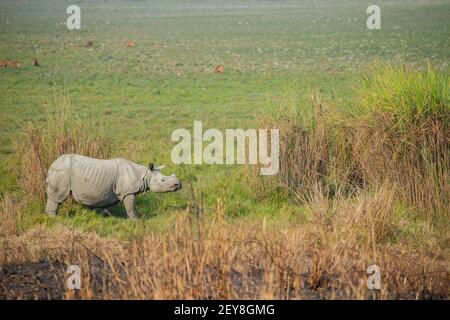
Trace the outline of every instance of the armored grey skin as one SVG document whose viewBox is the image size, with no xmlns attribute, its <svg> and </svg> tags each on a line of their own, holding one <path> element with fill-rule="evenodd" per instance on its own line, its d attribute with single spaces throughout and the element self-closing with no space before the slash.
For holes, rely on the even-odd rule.
<svg viewBox="0 0 450 320">
<path fill-rule="evenodd" d="M 51 216 L 55 216 L 60 203 L 66 200 L 71 193 L 76 202 L 92 208 L 102 208 L 104 212 L 109 214 L 109 209 L 120 201 L 124 204 L 129 218 L 136 218 L 135 199 L 136 195 L 150 190 L 157 193 L 174 192 L 182 188 L 181 183 L 175 175 L 165 176 L 159 171 L 164 167 L 156 167 L 151 163 L 148 167 L 134 163 L 125 159 L 118 158 L 107 160 L 96 159 L 74 154 L 67 154 L 61 156 L 53 162 L 48 171 L 46 181 L 46 189 L 47 197 L 46 212 Z"/>
</svg>

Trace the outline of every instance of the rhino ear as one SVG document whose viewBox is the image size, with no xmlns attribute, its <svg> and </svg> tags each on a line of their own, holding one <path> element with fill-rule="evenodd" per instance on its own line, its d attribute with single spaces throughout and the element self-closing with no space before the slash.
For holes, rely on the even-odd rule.
<svg viewBox="0 0 450 320">
<path fill-rule="evenodd" d="M 149 164 L 149 168 L 152 172 L 154 168 L 154 163 L 150 162 Z"/>
</svg>

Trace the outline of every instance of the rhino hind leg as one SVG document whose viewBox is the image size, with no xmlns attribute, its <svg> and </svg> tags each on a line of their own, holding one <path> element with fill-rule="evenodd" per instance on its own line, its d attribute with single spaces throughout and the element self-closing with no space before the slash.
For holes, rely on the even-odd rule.
<svg viewBox="0 0 450 320">
<path fill-rule="evenodd" d="M 47 200 L 46 208 L 45 210 L 47 214 L 53 217 L 56 216 L 57 208 L 58 210 L 59 203 L 54 201 L 50 199 Z"/>
<path fill-rule="evenodd" d="M 112 211 L 111 213 L 112 209 L 116 206 L 116 203 L 113 204 L 108 206 L 101 209 L 101 212 L 103 216 L 111 216 L 109 217 L 113 216 Z"/>
</svg>

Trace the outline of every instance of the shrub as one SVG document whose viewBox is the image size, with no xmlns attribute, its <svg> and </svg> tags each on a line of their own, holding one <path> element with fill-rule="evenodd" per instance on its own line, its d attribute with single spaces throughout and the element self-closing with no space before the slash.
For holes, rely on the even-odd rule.
<svg viewBox="0 0 450 320">
<path fill-rule="evenodd" d="M 41 200 L 45 200 L 45 180 L 48 168 L 54 160 L 62 154 L 71 153 L 75 153 L 98 158 L 106 158 L 110 155 L 111 147 L 111 142 L 106 138 L 93 134 L 86 120 L 78 117 L 68 97 L 66 96 L 62 99 L 51 106 L 46 107 L 45 111 L 46 115 L 44 125 L 40 127 L 34 125 L 30 123 L 25 124 L 22 133 L 22 137 L 15 147 L 20 158 L 20 173 L 19 180 L 24 190 L 29 197 L 35 197 Z"/>
<path fill-rule="evenodd" d="M 397 191 L 400 198 L 428 213 L 448 214 L 449 184 L 450 121 L 449 86 L 448 75 L 439 72 L 430 66 L 423 72 L 410 70 L 404 66 L 390 67 L 382 67 L 378 66 L 372 76 L 367 79 L 361 90 L 361 104 L 367 113 L 353 129 L 352 149 L 365 179 L 371 186 L 380 185 L 386 181 Z"/>
<path fill-rule="evenodd" d="M 382 67 L 378 65 L 371 76 L 367 77 L 360 90 L 359 112 L 338 112 L 334 103 L 325 103 L 315 96 L 305 101 L 289 99 L 267 117 L 262 118 L 263 125 L 280 129 L 280 171 L 277 177 L 265 178 L 258 177 L 255 189 L 263 193 L 279 188 L 292 195 L 301 203 L 311 202 L 318 193 L 326 196 L 353 195 L 361 191 L 368 191 L 386 187 L 396 191 L 397 200 L 406 202 L 425 212 L 427 216 L 447 216 L 449 211 L 449 177 L 450 125 L 449 86 L 448 76 L 429 66 L 424 72 L 411 70 L 404 66 L 390 67 Z"/>
</svg>

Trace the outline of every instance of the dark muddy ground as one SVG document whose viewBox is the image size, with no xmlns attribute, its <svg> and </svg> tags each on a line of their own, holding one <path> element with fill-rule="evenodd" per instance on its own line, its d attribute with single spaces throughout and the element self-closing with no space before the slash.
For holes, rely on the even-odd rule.
<svg viewBox="0 0 450 320">
<path fill-rule="evenodd" d="M 37 262 L 7 266 L 0 268 L 0 299 L 66 299 L 67 288 L 66 283 L 69 274 L 66 274 L 68 265 L 58 260 L 52 261 L 47 258 Z M 92 272 L 91 286 L 93 289 L 93 299 L 105 298 L 105 290 L 109 290 L 110 293 L 117 292 L 117 288 L 115 288 L 109 272 L 101 260 L 93 258 L 91 261 L 91 268 L 97 272 Z M 72 295 L 71 298 L 77 298 L 78 290 L 71 290 Z"/>
<path fill-rule="evenodd" d="M 43 261 L 15 266 L 3 267 L 0 272 L 0 299 L 62 299 L 64 296 L 64 280 L 61 273 L 65 266 L 59 262 L 50 262 L 48 259 Z"/>
<path fill-rule="evenodd" d="M 53 299 L 80 299 L 80 290 L 67 290 L 66 283 L 68 275 L 66 272 L 68 265 L 62 261 L 46 258 L 37 262 L 18 264 L 0 267 L 0 300 L 9 299 L 40 299 L 44 300 Z M 111 271 L 110 267 L 100 258 L 93 256 L 90 260 L 89 288 L 93 289 L 89 292 L 89 299 L 120 299 L 121 297 L 118 284 Z M 312 288 L 305 283 L 301 293 L 302 299 L 345 299 L 345 296 L 333 285 L 338 282 L 337 277 L 329 276 L 317 280 L 317 288 Z M 440 293 L 436 294 L 424 292 L 419 298 L 411 292 L 397 296 L 392 296 L 391 299 L 448 299 L 448 295 Z M 262 279 L 263 270 L 252 270 L 251 277 L 255 290 L 254 294 L 247 291 L 242 296 L 257 298 L 257 289 Z M 230 276 L 237 291 L 242 287 L 242 273 L 231 271 Z M 371 292 L 365 299 L 373 299 L 378 297 L 378 292 Z M 308 279 L 308 274 L 300 274 L 304 279 Z M 214 276 L 217 272 L 213 270 L 208 270 Z M 286 299 L 285 296 L 278 299 Z"/>
<path fill-rule="evenodd" d="M 0 268 L 0 299 L 41 299 L 45 300 L 52 299 L 67 299 L 66 279 L 70 275 L 66 274 L 67 264 L 61 261 L 46 258 L 38 262 L 29 263 L 5 266 Z M 92 299 L 104 299 L 109 297 L 115 299 L 120 298 L 118 287 L 116 280 L 112 277 L 108 266 L 101 260 L 94 257 L 90 262 L 92 270 L 97 270 L 91 273 L 90 286 L 93 292 Z M 324 299 L 326 295 L 319 291 L 306 289 L 302 293 L 304 299 Z M 235 286 L 240 287 L 240 283 L 242 279 L 242 275 L 232 270 L 231 277 Z M 254 271 L 253 276 L 255 285 L 262 280 L 262 272 Z M 70 290 L 71 294 L 69 298 L 74 299 L 80 298 L 78 290 Z M 210 272 L 215 273 L 212 269 Z"/>
</svg>

